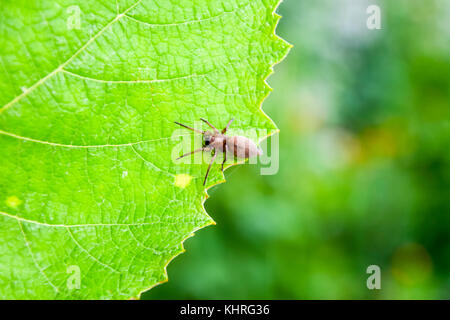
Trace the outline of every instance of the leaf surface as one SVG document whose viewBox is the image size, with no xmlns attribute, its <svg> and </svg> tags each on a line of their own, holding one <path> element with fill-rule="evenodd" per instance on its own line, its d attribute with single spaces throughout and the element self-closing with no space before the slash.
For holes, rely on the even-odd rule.
<svg viewBox="0 0 450 320">
<path fill-rule="evenodd" d="M 273 33 L 279 17 L 274 13 L 278 0 L 184 0 L 50 1 L 6 1 L 0 13 L 0 64 L 0 151 L 0 297 L 10 299 L 98 299 L 138 297 L 142 291 L 167 280 L 165 268 L 171 259 L 183 251 L 182 242 L 200 228 L 213 223 L 202 206 L 207 194 L 202 184 L 207 164 L 192 165 L 173 162 L 173 151 L 179 141 L 170 138 L 176 128 L 173 121 L 191 124 L 203 117 L 222 129 L 231 117 L 237 119 L 232 126 L 243 130 L 253 128 L 267 130 L 261 138 L 276 131 L 276 127 L 259 108 L 270 89 L 265 82 L 273 65 L 285 56 L 290 46 Z M 208 186 L 222 181 L 223 177 L 217 163 L 211 171 Z"/>
</svg>

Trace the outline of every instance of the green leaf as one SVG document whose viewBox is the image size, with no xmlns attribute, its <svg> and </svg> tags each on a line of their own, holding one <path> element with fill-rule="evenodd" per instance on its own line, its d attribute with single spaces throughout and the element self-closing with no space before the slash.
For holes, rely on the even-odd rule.
<svg viewBox="0 0 450 320">
<path fill-rule="evenodd" d="M 290 46 L 273 33 L 279 17 L 274 13 L 278 0 L 186 0 L 181 1 L 153 0 L 82 1 L 64 0 L 19 0 L 3 2 L 0 14 L 0 63 L 0 150 L 0 298 L 63 299 L 128 298 L 137 297 L 145 290 L 167 280 L 165 269 L 170 260 L 183 251 L 182 242 L 197 230 L 214 222 L 202 207 L 207 194 L 202 184 L 207 165 L 180 164 L 172 161 L 172 151 L 180 141 L 169 138 L 178 127 L 172 121 L 192 124 L 202 116 L 221 128 L 234 116 L 233 129 L 266 129 L 261 138 L 276 131 L 274 124 L 260 111 L 260 105 L 270 90 L 265 81 L 273 65 L 285 56 Z M 208 186 L 224 180 L 217 163 L 211 171 Z"/>
</svg>

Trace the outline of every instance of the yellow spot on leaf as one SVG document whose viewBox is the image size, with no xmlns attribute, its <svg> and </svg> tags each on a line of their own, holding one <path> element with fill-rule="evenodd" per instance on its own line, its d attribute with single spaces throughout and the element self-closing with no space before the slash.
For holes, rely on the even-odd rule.
<svg viewBox="0 0 450 320">
<path fill-rule="evenodd" d="M 13 208 L 17 208 L 22 202 L 18 197 L 14 196 L 9 196 L 6 200 L 7 207 L 8 206 Z"/>
<path fill-rule="evenodd" d="M 193 177 L 187 174 L 177 174 L 175 177 L 175 186 L 176 186 L 180 188 L 185 188 L 191 181 Z"/>
</svg>

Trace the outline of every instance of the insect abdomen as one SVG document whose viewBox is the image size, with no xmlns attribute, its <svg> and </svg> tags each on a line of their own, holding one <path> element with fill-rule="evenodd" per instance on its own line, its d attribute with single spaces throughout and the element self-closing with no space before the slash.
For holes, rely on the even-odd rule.
<svg viewBox="0 0 450 320">
<path fill-rule="evenodd" d="M 239 158 L 248 158 L 260 155 L 262 154 L 262 151 L 254 144 L 252 140 L 242 136 L 234 136 L 232 137 L 227 137 L 226 142 L 227 148 L 230 153 Z"/>
</svg>

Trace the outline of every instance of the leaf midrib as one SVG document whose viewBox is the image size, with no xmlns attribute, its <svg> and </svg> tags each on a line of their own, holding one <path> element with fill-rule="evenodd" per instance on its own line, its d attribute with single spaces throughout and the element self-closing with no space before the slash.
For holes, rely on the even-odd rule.
<svg viewBox="0 0 450 320">
<path fill-rule="evenodd" d="M 149 222 L 127 223 L 102 223 L 80 224 L 71 224 L 67 225 L 63 224 L 51 224 L 21 217 L 11 214 L 6 212 L 0 211 L 0 216 L 4 216 L 18 221 L 37 225 L 41 226 L 57 228 L 77 228 L 100 227 L 127 227 L 134 226 L 153 225 L 159 222 Z"/>
</svg>

